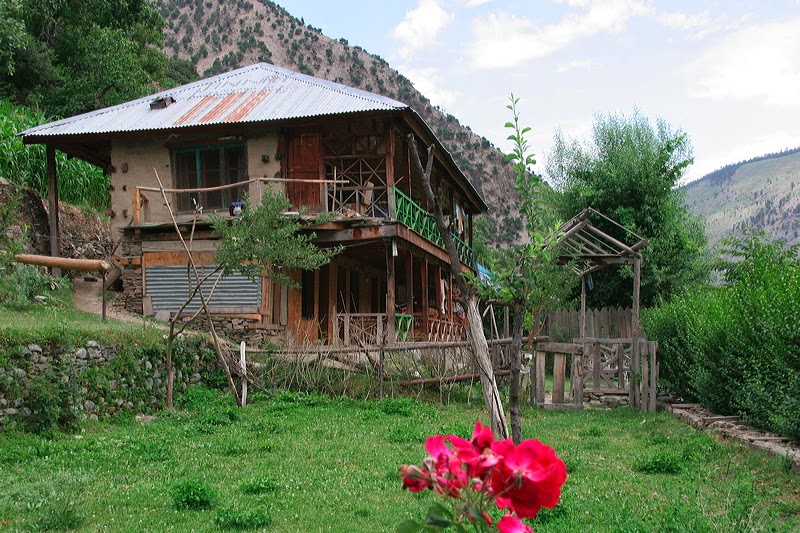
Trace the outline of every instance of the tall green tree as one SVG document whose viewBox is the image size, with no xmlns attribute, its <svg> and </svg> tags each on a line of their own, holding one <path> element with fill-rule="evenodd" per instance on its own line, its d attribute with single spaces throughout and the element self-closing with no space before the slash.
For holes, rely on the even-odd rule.
<svg viewBox="0 0 800 533">
<path fill-rule="evenodd" d="M 643 251 L 641 305 L 651 307 L 660 297 L 667 298 L 689 285 L 706 280 L 710 270 L 705 249 L 707 241 L 701 222 L 687 211 L 678 183 L 693 160 L 691 143 L 687 134 L 660 119 L 653 124 L 636 109 L 630 117 L 620 114 L 597 114 L 591 140 L 586 143 L 565 139 L 560 130 L 556 133 L 554 147 L 546 168 L 547 173 L 557 192 L 554 197 L 560 215 L 566 220 L 586 208 L 592 207 L 647 239 L 649 244 Z M 605 268 L 593 274 L 593 289 L 588 296 L 589 305 L 597 307 L 630 305 L 633 273 L 631 267 Z M 628 238 L 611 225 L 598 221 L 600 229 L 622 240 Z"/>
<path fill-rule="evenodd" d="M 6 60 L 4 68 L 0 69 L 0 88 L 6 97 L 13 97 L 20 103 L 41 108 L 47 115 L 67 116 L 119 103 L 145 95 L 169 82 L 171 62 L 161 50 L 164 21 L 150 0 L 4 0 L 0 9 L 0 42 L 3 46 L 0 57 Z"/>
</svg>

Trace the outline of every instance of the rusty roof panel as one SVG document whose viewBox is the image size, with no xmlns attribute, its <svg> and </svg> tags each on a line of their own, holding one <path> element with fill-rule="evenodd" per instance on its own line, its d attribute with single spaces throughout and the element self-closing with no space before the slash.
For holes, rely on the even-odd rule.
<svg viewBox="0 0 800 533">
<path fill-rule="evenodd" d="M 225 118 L 225 122 L 236 122 L 246 117 L 267 95 L 269 91 L 259 91 L 248 96 L 246 100 L 243 102 L 228 115 Z"/>
<path fill-rule="evenodd" d="M 218 103 L 206 114 L 198 121 L 201 123 L 205 123 L 220 122 L 219 118 L 224 114 L 239 100 L 244 96 L 244 93 L 234 93 L 226 96 Z"/>
<path fill-rule="evenodd" d="M 215 100 L 213 96 L 205 96 L 182 116 L 177 120 L 175 124 L 179 126 L 185 124 L 194 117 L 207 107 L 210 101 Z"/>
<path fill-rule="evenodd" d="M 31 128 L 22 133 L 23 137 L 55 136 L 161 130 L 210 124 L 270 121 L 357 112 L 399 110 L 409 108 L 406 104 L 383 96 L 299 73 L 270 64 L 260 63 L 155 94 L 147 97 Z M 176 101 L 163 109 L 150 109 L 150 104 L 154 99 L 169 96 Z"/>
</svg>

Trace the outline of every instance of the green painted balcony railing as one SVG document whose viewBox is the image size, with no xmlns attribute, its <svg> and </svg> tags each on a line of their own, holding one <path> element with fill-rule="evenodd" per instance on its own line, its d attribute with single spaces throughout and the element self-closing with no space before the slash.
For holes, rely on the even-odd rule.
<svg viewBox="0 0 800 533">
<path fill-rule="evenodd" d="M 410 197 L 395 187 L 394 191 L 395 207 L 395 215 L 398 220 L 411 229 L 441 248 L 445 247 L 444 241 L 437 227 L 436 222 L 432 215 L 426 211 Z M 455 235 L 451 234 L 457 249 L 458 255 L 462 262 L 473 267 L 475 263 L 474 253 L 467 243 Z"/>
</svg>

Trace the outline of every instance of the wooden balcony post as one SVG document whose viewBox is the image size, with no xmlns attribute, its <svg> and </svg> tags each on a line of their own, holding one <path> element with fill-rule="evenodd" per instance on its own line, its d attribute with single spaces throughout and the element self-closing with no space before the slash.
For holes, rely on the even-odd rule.
<svg viewBox="0 0 800 533">
<path fill-rule="evenodd" d="M 386 249 L 387 286 L 386 303 L 387 325 L 387 334 L 388 342 L 392 345 L 396 340 L 396 325 L 395 316 L 396 302 L 395 293 L 396 289 L 395 268 L 394 248 L 393 241 L 389 240 Z"/>
</svg>

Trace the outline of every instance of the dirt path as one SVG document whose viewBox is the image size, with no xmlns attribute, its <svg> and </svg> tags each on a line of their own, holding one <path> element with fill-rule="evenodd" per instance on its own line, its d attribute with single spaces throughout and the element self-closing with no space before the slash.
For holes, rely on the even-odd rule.
<svg viewBox="0 0 800 533">
<path fill-rule="evenodd" d="M 73 280 L 73 300 L 76 308 L 97 315 L 102 315 L 102 296 L 101 294 L 102 282 L 99 277 L 97 281 L 85 281 L 82 276 Z M 140 324 L 144 323 L 155 326 L 156 324 L 151 321 L 145 321 L 141 315 L 115 309 L 112 307 L 111 303 L 107 301 L 107 317 L 122 321 Z"/>
</svg>

